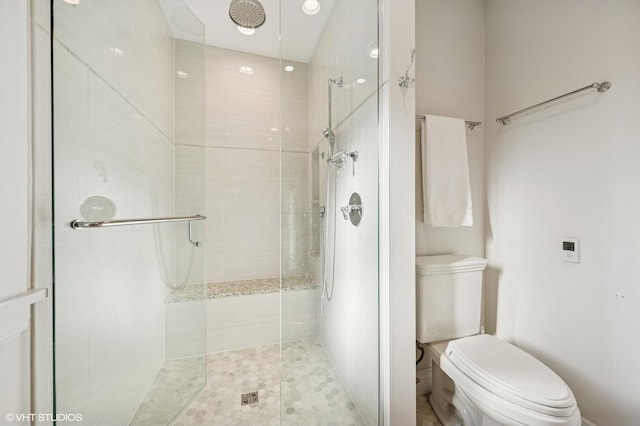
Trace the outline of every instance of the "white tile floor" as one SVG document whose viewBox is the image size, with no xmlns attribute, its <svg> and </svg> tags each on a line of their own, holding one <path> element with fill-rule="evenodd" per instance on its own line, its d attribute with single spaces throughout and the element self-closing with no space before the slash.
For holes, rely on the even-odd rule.
<svg viewBox="0 0 640 426">
<path fill-rule="evenodd" d="M 355 407 L 343 386 L 324 349 L 317 339 L 278 345 L 272 345 L 215 354 L 207 356 L 207 384 L 178 416 L 172 424 L 176 426 L 186 426 L 203 424 L 232 426 L 241 425 L 364 425 Z M 131 424 L 136 425 L 164 425 L 169 423 L 177 403 L 185 403 L 179 397 L 191 388 L 199 389 L 202 363 L 195 359 L 166 362 Z M 241 394 L 258 390 L 259 403 L 241 406 Z"/>
<path fill-rule="evenodd" d="M 282 351 L 282 397 L 281 425 L 333 425 L 337 426 L 360 425 L 364 424 L 324 349 L 317 339 L 284 344 Z"/>
<path fill-rule="evenodd" d="M 204 358 L 191 358 L 166 361 L 130 425 L 168 425 L 175 414 L 193 395 L 198 394 L 174 421 L 173 426 L 185 426 L 205 424 L 222 425 L 363 425 L 362 420 L 336 374 L 326 353 L 317 339 L 285 344 L 281 352 L 278 344 L 216 354 L 207 356 L 207 385 L 202 391 Z M 416 400 L 416 426 L 442 426 L 433 412 L 428 400 L 428 395 L 419 395 Z M 260 397 L 257 404 L 240 406 L 240 394 L 257 390 Z M 282 355 L 282 370 L 279 364 Z M 282 395 L 280 395 L 282 373 Z"/>
</svg>

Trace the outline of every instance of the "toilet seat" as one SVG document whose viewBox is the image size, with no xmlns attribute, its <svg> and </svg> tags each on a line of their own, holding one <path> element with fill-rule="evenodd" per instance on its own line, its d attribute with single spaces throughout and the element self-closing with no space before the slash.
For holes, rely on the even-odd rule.
<svg viewBox="0 0 640 426">
<path fill-rule="evenodd" d="M 516 347 L 491 335 L 477 335 L 451 341 L 440 360 L 441 369 L 453 379 L 459 389 L 486 413 L 500 422 L 515 424 L 580 424 L 580 416 L 574 396 L 564 381 L 553 371 L 537 359 Z"/>
</svg>

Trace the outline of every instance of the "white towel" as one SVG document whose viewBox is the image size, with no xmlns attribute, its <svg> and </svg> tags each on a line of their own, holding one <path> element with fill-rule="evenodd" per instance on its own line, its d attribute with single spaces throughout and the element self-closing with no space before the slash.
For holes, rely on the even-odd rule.
<svg viewBox="0 0 640 426">
<path fill-rule="evenodd" d="M 421 132 L 424 223 L 430 226 L 437 227 L 473 226 L 472 204 L 466 142 L 466 128 L 464 119 L 427 115 Z"/>
</svg>

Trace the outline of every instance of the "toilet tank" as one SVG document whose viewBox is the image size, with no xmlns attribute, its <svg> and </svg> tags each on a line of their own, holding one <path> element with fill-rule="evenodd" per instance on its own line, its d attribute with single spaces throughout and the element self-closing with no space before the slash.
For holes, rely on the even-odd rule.
<svg viewBox="0 0 640 426">
<path fill-rule="evenodd" d="M 479 333 L 480 329 L 481 315 L 483 272 L 487 264 L 486 259 L 462 254 L 448 254 L 450 255 L 420 256 L 416 258 L 416 337 L 418 341 L 425 343 L 468 336 Z"/>
</svg>

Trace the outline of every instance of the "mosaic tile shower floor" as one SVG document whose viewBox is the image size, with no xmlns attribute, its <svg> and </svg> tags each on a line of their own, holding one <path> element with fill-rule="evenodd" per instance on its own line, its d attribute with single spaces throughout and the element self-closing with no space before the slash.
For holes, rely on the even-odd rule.
<svg viewBox="0 0 640 426">
<path fill-rule="evenodd" d="M 363 425 L 361 418 L 335 371 L 324 349 L 317 339 L 278 345 L 272 345 L 222 353 L 207 356 L 207 384 L 173 422 L 173 426 L 210 425 L 240 426 L 245 425 L 337 425 Z M 151 390 L 140 407 L 132 424 L 139 425 L 158 425 L 167 424 L 166 416 L 172 409 L 166 402 L 184 391 L 185 387 L 197 386 L 197 362 L 189 361 L 187 365 L 169 360 L 162 369 Z M 241 394 L 258 390 L 259 403 L 241 406 Z M 187 383 L 175 379 L 182 374 L 188 374 L 192 369 L 193 373 Z M 282 368 L 279 360 L 282 355 Z"/>
</svg>

